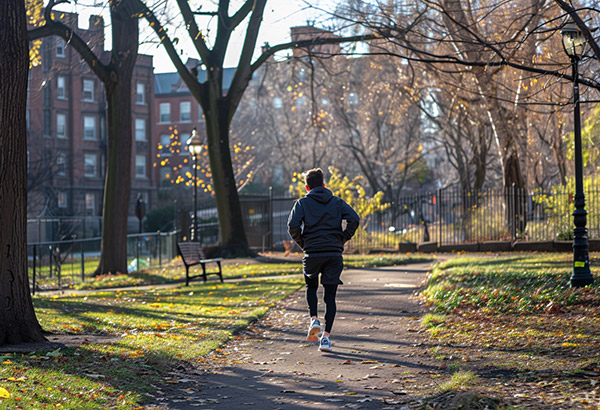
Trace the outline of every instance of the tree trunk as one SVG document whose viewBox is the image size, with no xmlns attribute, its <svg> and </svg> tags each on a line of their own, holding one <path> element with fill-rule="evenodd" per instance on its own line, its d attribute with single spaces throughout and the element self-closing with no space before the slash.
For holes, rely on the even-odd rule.
<svg viewBox="0 0 600 410">
<path fill-rule="evenodd" d="M 29 58 L 24 2 L 20 0 L 2 0 L 0 4 L 0 168 L 0 247 L 0 345 L 13 344 L 28 342 L 41 342 L 45 340 L 40 326 L 35 315 L 29 290 L 27 262 L 26 213 L 27 138 L 26 127 L 27 82 Z"/>
<path fill-rule="evenodd" d="M 219 222 L 220 238 L 220 245 L 225 256 L 245 256 L 250 255 L 235 178 L 233 171 L 229 142 L 229 133 L 230 129 L 229 112 L 224 106 L 217 110 L 217 104 L 226 102 L 219 99 L 215 94 L 211 92 L 209 104 L 211 108 L 206 116 L 206 127 L 209 156 Z"/>
<path fill-rule="evenodd" d="M 107 148 L 106 171 L 103 206 L 103 219 L 101 243 L 101 258 L 95 274 L 106 274 L 127 273 L 127 226 L 131 180 L 132 136 L 131 104 L 132 98 L 132 75 L 137 57 L 138 45 L 138 20 L 129 2 L 123 1 L 111 6 L 111 15 L 113 42 L 111 61 L 109 67 L 110 72 L 109 81 L 104 83 L 107 102 Z"/>
</svg>

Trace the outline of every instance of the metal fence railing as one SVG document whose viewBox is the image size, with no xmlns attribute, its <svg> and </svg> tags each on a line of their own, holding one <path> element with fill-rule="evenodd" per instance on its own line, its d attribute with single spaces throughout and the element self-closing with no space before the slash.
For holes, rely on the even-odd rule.
<svg viewBox="0 0 600 410">
<path fill-rule="evenodd" d="M 75 239 L 47 242 L 33 242 L 28 244 L 28 266 L 30 282 L 30 287 L 33 291 L 45 289 L 62 289 L 78 283 L 93 280 L 93 274 L 98 266 L 100 254 L 100 237 L 95 238 Z M 176 244 L 179 232 L 174 231 L 166 233 L 159 232 L 153 233 L 132 234 L 127 236 L 127 258 L 129 271 L 143 269 L 149 267 L 158 267 L 172 260 L 177 254 Z"/>
<path fill-rule="evenodd" d="M 514 188 L 503 190 L 486 190 L 475 192 L 453 188 L 405 196 L 382 212 L 370 215 L 363 219 L 361 229 L 351 243 L 355 250 L 362 252 L 378 248 L 397 248 L 400 243 L 436 242 L 441 245 L 450 245 L 494 241 L 538 241 L 571 240 L 574 227 L 572 213 L 574 209 L 573 195 L 567 187 L 558 187 L 546 192 L 528 192 Z M 596 187 L 586 187 L 586 201 L 588 238 L 593 239 L 600 239 L 600 190 Z"/>
<path fill-rule="evenodd" d="M 557 187 L 548 192 L 527 192 L 519 189 L 468 191 L 452 188 L 404 196 L 383 211 L 363 217 L 357 234 L 346 246 L 348 252 L 365 252 L 381 249 L 398 249 L 401 243 L 437 242 L 440 246 L 493 241 L 538 241 L 571 240 L 573 229 L 573 195 L 568 187 Z M 90 279 L 98 263 L 100 252 L 100 237 L 57 241 L 39 241 L 28 244 L 30 276 L 34 290 L 42 281 L 45 287 L 59 288 Z M 296 198 L 274 198 L 270 196 L 240 196 L 246 232 L 250 246 L 259 250 L 298 250 L 287 234 L 287 218 Z M 184 212 L 185 220 L 176 225 L 179 230 L 167 233 L 148 233 L 128 235 L 128 260 L 133 270 L 137 270 L 139 258 L 140 268 L 159 266 L 176 257 L 176 241 L 191 238 L 193 214 L 190 209 Z M 198 240 L 204 245 L 216 244 L 219 239 L 218 216 L 214 199 L 201 201 L 196 212 L 198 219 Z M 592 186 L 585 186 L 588 236 L 591 240 L 600 238 L 600 188 Z M 73 221 L 63 221 L 54 228 L 73 231 L 84 226 L 84 222 L 73 225 Z M 94 225 L 89 220 L 86 226 L 100 226 L 101 221 Z M 35 226 L 42 233 L 41 223 Z M 45 220 L 46 229 L 50 226 Z"/>
</svg>

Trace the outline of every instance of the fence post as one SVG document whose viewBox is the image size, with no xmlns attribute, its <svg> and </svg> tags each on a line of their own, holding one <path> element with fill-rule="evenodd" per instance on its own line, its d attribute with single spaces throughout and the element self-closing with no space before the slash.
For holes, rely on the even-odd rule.
<svg viewBox="0 0 600 410">
<path fill-rule="evenodd" d="M 51 245 L 48 246 L 49 252 L 49 261 L 50 259 L 49 266 L 49 278 L 53 277 L 52 276 L 53 266 L 53 246 Z"/>
<path fill-rule="evenodd" d="M 33 245 L 33 277 L 32 294 L 35 295 L 36 283 L 36 262 L 37 246 L 35 245 Z"/>
<path fill-rule="evenodd" d="M 442 242 L 443 235 L 442 232 L 443 227 L 441 209 L 441 189 L 437 189 L 436 200 L 436 208 L 439 226 L 438 233 L 439 238 L 438 241 L 439 246 L 441 246 Z"/>
<path fill-rule="evenodd" d="M 84 282 L 85 280 L 85 265 L 84 246 L 84 242 L 83 239 L 80 243 L 81 257 L 81 281 Z"/>
<path fill-rule="evenodd" d="M 162 245 L 161 234 L 160 229 L 157 234 L 158 246 L 158 251 L 159 267 L 162 267 Z"/>
</svg>

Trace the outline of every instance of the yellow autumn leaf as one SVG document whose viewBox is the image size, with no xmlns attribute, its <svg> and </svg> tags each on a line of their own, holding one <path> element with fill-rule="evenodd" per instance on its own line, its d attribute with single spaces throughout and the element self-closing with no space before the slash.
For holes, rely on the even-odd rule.
<svg viewBox="0 0 600 410">
<path fill-rule="evenodd" d="M 10 398 L 10 393 L 4 388 L 0 387 L 0 399 L 3 398 Z"/>
</svg>

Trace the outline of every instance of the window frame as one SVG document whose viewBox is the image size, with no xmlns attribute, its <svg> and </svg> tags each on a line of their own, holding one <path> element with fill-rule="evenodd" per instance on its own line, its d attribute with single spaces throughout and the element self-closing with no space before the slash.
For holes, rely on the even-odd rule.
<svg viewBox="0 0 600 410">
<path fill-rule="evenodd" d="M 96 118 L 95 116 L 88 115 L 84 115 L 83 118 L 83 139 L 87 141 L 94 141 L 98 139 L 97 125 Z M 93 132 L 93 136 L 88 136 L 88 132 L 89 128 L 87 127 L 86 120 L 90 120 L 90 118 L 93 122 L 93 127 L 91 128 Z"/>
<path fill-rule="evenodd" d="M 82 81 L 82 101 L 90 102 L 94 102 L 95 100 L 95 84 L 94 80 L 84 78 Z M 86 84 L 91 85 L 91 89 L 90 90 L 86 90 Z M 86 93 L 90 93 L 90 98 L 86 97 Z"/>
<path fill-rule="evenodd" d="M 95 193 L 91 192 L 87 192 L 85 193 L 84 202 L 86 213 L 90 210 L 92 215 L 95 215 L 96 207 L 95 203 L 96 203 Z"/>
<path fill-rule="evenodd" d="M 171 103 L 167 102 L 163 103 L 159 103 L 159 123 L 163 124 L 168 123 L 170 123 L 171 119 Z M 167 108 L 166 112 L 163 112 L 163 108 Z M 165 119 L 163 117 L 164 115 Z"/>
<path fill-rule="evenodd" d="M 67 131 L 67 116 L 66 114 L 61 112 L 57 112 L 55 117 L 56 123 L 56 127 L 55 129 L 57 138 L 65 139 L 68 138 Z M 59 117 L 64 119 L 64 120 L 62 124 L 62 128 L 63 132 L 59 133 Z"/>
<path fill-rule="evenodd" d="M 192 116 L 191 111 L 191 102 L 189 101 L 181 101 L 179 104 L 179 110 L 180 108 L 179 117 L 179 122 L 184 123 L 190 123 L 191 121 Z M 183 108 L 185 106 L 187 106 L 187 111 L 184 111 Z M 185 120 L 184 117 L 184 112 L 187 114 Z"/>
<path fill-rule="evenodd" d="M 57 37 L 57 39 L 55 49 L 55 55 L 56 57 L 65 58 L 66 56 L 66 43 L 63 38 L 59 37 Z M 60 52 L 58 51 L 61 50 Z"/>
<path fill-rule="evenodd" d="M 66 168 L 67 162 L 65 153 L 61 151 L 59 151 L 58 153 L 57 151 L 56 164 L 56 175 L 59 176 L 66 176 Z"/>
<path fill-rule="evenodd" d="M 146 155 L 140 154 L 136 154 L 135 159 L 135 177 L 138 179 L 146 179 L 148 178 L 147 171 L 147 159 Z M 143 175 L 142 173 L 138 173 L 138 167 L 143 167 Z"/>
<path fill-rule="evenodd" d="M 98 163 L 98 159 L 96 154 L 90 153 L 84 153 L 84 176 L 90 178 L 96 178 L 98 175 L 98 166 L 97 168 Z M 88 164 L 87 160 L 89 159 L 93 159 L 93 173 L 89 172 L 88 171 Z"/>
<path fill-rule="evenodd" d="M 65 100 L 67 99 L 66 86 L 66 77 L 62 75 L 58 75 L 60 76 L 57 76 L 57 99 Z M 61 83 L 62 81 L 62 85 L 61 87 Z"/>
<path fill-rule="evenodd" d="M 145 94 L 145 84 L 140 82 L 136 83 L 136 100 L 135 100 L 137 105 L 145 105 L 146 103 Z M 140 98 L 141 95 L 141 100 Z"/>
<path fill-rule="evenodd" d="M 135 141 L 138 142 L 148 142 L 147 135 L 146 118 L 135 118 L 134 121 L 134 127 Z M 138 132 L 140 129 L 138 128 L 138 124 L 143 124 L 143 139 L 139 137 Z"/>
</svg>

